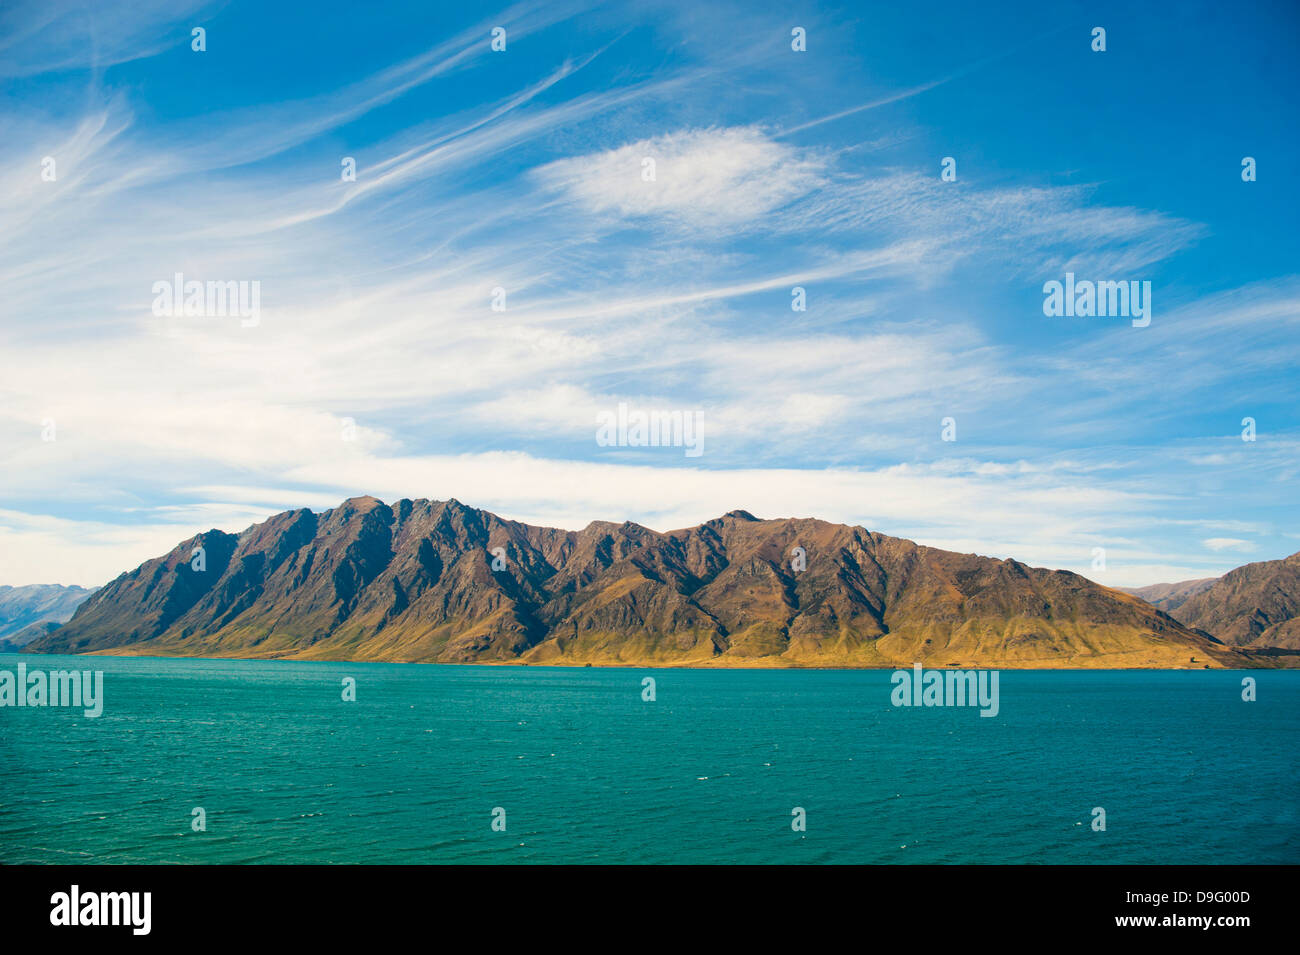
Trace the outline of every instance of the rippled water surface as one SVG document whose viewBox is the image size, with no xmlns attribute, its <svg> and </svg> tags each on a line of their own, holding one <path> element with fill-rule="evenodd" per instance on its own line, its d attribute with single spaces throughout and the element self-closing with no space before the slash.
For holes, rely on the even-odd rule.
<svg viewBox="0 0 1300 955">
<path fill-rule="evenodd" d="M 427 862 L 866 863 L 1300 863 L 1300 671 L 1256 671 L 1258 702 L 1242 702 L 1240 671 L 1001 671 L 999 715 L 983 719 L 976 708 L 893 708 L 889 671 L 775 671 L 488 667 L 0 655 L 0 669 L 103 669 L 105 708 L 96 720 L 69 709 L 0 707 L 0 862 L 423 863 Z M 1093 807 L 1106 809 L 1106 832 L 1091 830 Z M 793 807 L 806 810 L 807 832 L 791 829 Z M 344 677 L 357 680 L 356 702 L 341 700 Z M 207 832 L 191 831 L 193 808 L 206 811 Z M 645 675 L 657 680 L 655 702 L 641 699 Z M 495 807 L 505 809 L 506 832 L 490 828 Z"/>
</svg>

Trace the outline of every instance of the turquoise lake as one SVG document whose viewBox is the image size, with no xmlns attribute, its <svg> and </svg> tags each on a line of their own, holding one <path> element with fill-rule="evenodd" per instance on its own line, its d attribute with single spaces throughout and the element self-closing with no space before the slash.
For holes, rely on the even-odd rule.
<svg viewBox="0 0 1300 955">
<path fill-rule="evenodd" d="M 890 671 L 629 669 L 451 666 L 0 655 L 0 670 L 104 670 L 104 709 L 99 719 L 63 708 L 0 707 L 0 863 L 1300 863 L 1300 671 L 1001 671 L 999 714 L 982 719 L 977 708 L 892 707 Z M 1257 679 L 1257 702 L 1242 702 L 1242 677 Z M 1093 807 L 1106 809 L 1106 832 L 1091 830 Z M 793 807 L 806 810 L 806 832 L 791 830 Z M 656 679 L 656 701 L 642 701 L 642 678 Z M 193 808 L 205 810 L 207 831 L 191 831 Z M 356 702 L 341 699 L 345 677 L 356 678 Z M 494 808 L 505 809 L 506 832 L 492 831 Z"/>
</svg>

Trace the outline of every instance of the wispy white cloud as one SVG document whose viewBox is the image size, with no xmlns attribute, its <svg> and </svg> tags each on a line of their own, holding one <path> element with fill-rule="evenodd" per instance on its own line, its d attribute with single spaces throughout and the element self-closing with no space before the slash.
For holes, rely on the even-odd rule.
<svg viewBox="0 0 1300 955">
<path fill-rule="evenodd" d="M 1233 551 L 1247 553 L 1253 551 L 1255 546 L 1253 542 L 1248 540 L 1231 538 L 1211 538 L 1201 541 L 1205 547 L 1216 552 L 1225 551 Z"/>
<path fill-rule="evenodd" d="M 15 0 L 0 9 L 0 77 L 19 77 L 75 69 L 98 69 L 155 55 L 172 46 L 189 43 L 189 28 L 214 14 L 225 4 L 208 0 L 134 0 L 128 15 L 110 5 L 76 0 Z"/>
</svg>

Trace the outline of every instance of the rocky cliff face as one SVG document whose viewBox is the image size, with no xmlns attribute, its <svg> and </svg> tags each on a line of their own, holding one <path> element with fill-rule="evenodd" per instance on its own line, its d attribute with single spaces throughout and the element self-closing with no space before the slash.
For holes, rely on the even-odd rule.
<svg viewBox="0 0 1300 955">
<path fill-rule="evenodd" d="M 1026 667 L 1251 666 L 1245 657 L 1191 630 L 1144 602 L 1071 573 L 929 548 L 855 527 L 808 519 L 760 520 L 741 510 L 688 529 L 662 533 L 631 523 L 595 522 L 579 532 L 529 526 L 451 501 L 401 500 L 392 505 L 359 497 L 323 513 L 288 511 L 235 535 L 209 530 L 118 578 L 85 603 L 70 622 L 30 645 L 36 651 L 392 661 L 755 666 L 890 666 L 911 664 Z M 195 547 L 203 548 L 203 570 L 193 568 Z M 805 555 L 806 569 L 795 569 L 796 547 Z"/>
</svg>

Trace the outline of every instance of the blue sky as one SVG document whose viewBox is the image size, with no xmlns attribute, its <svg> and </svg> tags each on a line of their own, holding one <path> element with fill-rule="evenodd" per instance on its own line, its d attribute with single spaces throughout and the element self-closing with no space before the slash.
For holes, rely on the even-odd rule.
<svg viewBox="0 0 1300 955">
<path fill-rule="evenodd" d="M 513 518 L 575 529 L 600 518 L 671 530 L 743 507 L 762 517 L 817 516 L 949 548 L 1076 570 L 1109 585 L 1195 578 L 1300 550 L 1296 484 L 1300 473 L 1297 74 L 1300 16 L 1293 4 L 924 4 L 529 3 L 496 9 L 470 4 L 268 4 L 235 3 L 17 3 L 0 12 L 0 276 L 0 583 L 101 583 L 208 526 L 235 531 L 287 507 L 327 508 L 347 496 L 454 498 Z M 1151 282 L 1151 319 L 1044 316 L 1043 286 L 1069 272 L 1084 280 Z M 595 440 L 597 417 L 619 406 L 699 416 L 705 453 L 688 458 L 681 447 L 605 447 Z M 155 314 L 153 285 L 180 272 L 189 280 L 259 282 L 259 320 Z M 793 286 L 806 289 L 807 310 L 791 310 Z M 940 179 L 943 157 L 956 159 L 956 181 Z M 1257 181 L 1242 182 L 1245 156 L 1257 160 Z M 806 51 L 791 50 L 792 28 L 806 30 Z M 1096 26 L 1106 29 L 1106 52 L 1090 49 Z M 1256 419 L 1256 441 L 1241 440 L 1244 417 Z M 341 178 L 343 157 L 356 159 L 356 181 Z M 506 50 L 490 49 L 495 26 L 506 29 Z M 191 49 L 192 28 L 205 29 L 206 51 Z"/>
</svg>

